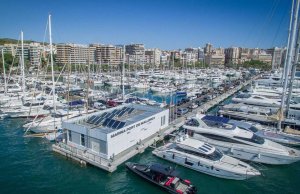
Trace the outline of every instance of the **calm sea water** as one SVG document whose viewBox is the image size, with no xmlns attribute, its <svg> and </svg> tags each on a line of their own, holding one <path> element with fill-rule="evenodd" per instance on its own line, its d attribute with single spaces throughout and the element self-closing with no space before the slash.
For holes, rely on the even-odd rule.
<svg viewBox="0 0 300 194">
<path fill-rule="evenodd" d="M 0 127 L 1 131 L 0 136 L 0 193 L 76 193 L 105 193 L 110 194 L 125 193 L 144 194 L 163 193 L 160 189 L 144 181 L 130 172 L 122 165 L 112 174 L 91 166 L 83 166 L 73 161 L 56 154 L 51 151 L 51 145 L 47 140 L 39 138 L 24 138 L 22 125 L 26 120 L 0 120 Z M 151 148 L 143 153 L 131 159 L 131 161 L 145 163 L 158 162 L 168 164 L 176 167 L 182 177 L 189 179 L 198 187 L 199 193 L 215 193 L 226 194 L 241 193 L 245 194 L 250 193 L 274 193 L 278 194 L 295 193 L 300 193 L 300 162 L 291 165 L 277 166 L 265 166 L 266 169 L 262 171 L 263 176 L 257 177 L 243 181 L 226 180 L 213 177 L 193 171 L 157 158 L 151 154 Z"/>
</svg>

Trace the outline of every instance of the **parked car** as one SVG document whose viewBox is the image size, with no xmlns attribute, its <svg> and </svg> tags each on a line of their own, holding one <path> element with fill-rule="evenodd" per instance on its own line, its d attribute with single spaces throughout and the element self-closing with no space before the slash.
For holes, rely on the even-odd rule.
<svg viewBox="0 0 300 194">
<path fill-rule="evenodd" d="M 188 98 L 183 98 L 181 101 L 182 103 L 186 103 L 190 101 L 190 99 Z"/>
<path fill-rule="evenodd" d="M 189 110 L 186 108 L 178 108 L 176 112 L 176 114 L 181 116 L 186 114 L 186 112 L 187 114 Z"/>
<path fill-rule="evenodd" d="M 198 107 L 198 104 L 194 103 L 191 104 L 187 107 L 190 109 L 194 109 Z"/>
<path fill-rule="evenodd" d="M 95 102 L 93 106 L 95 108 L 101 110 L 105 110 L 106 108 L 107 107 L 103 104 L 99 102 Z"/>
<path fill-rule="evenodd" d="M 110 107 L 114 107 L 118 106 L 118 103 L 117 102 L 112 100 L 108 100 L 107 103 L 108 106 Z"/>
</svg>

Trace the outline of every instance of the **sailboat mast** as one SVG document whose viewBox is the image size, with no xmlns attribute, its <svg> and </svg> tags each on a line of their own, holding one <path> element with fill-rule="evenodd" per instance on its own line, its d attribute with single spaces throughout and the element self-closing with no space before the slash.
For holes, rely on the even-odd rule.
<svg viewBox="0 0 300 194">
<path fill-rule="evenodd" d="M 3 74 L 4 78 L 4 92 L 6 96 L 7 93 L 7 83 L 6 76 L 5 65 L 4 61 L 5 63 L 4 56 L 4 51 L 2 48 L 2 58 L 3 68 L 3 72 L 4 76 Z"/>
<path fill-rule="evenodd" d="M 122 98 L 124 101 L 125 96 L 125 92 L 124 81 L 125 67 L 125 45 L 123 45 L 123 55 L 122 70 L 122 78 L 121 76 L 122 84 Z"/>
<path fill-rule="evenodd" d="M 21 65 L 22 81 L 22 85 L 23 97 L 25 97 L 25 70 L 23 69 L 25 69 L 24 65 L 25 67 L 24 56 L 24 45 L 23 40 L 24 42 L 23 37 L 23 31 L 21 31 Z"/>
<path fill-rule="evenodd" d="M 284 63 L 283 72 L 281 78 L 282 83 L 283 83 L 283 79 L 285 79 L 284 75 L 285 75 L 286 68 L 287 64 L 288 53 L 288 49 L 290 44 L 290 38 L 292 27 L 293 21 L 294 5 L 294 0 L 292 0 L 291 11 L 290 20 L 288 34 L 287 45 L 287 49 L 285 55 L 285 59 Z"/>
<path fill-rule="evenodd" d="M 294 56 L 294 60 L 292 66 L 291 77 L 289 83 L 289 88 L 288 92 L 287 101 L 286 116 L 288 116 L 288 114 L 290 106 L 290 102 L 292 94 L 293 84 L 295 77 L 296 69 L 296 65 L 297 67 L 299 57 L 298 55 L 300 47 L 300 31 L 298 28 L 297 39 L 296 46 Z"/>
<path fill-rule="evenodd" d="M 52 81 L 52 90 L 53 100 L 53 104 L 54 112 L 56 112 L 55 94 L 55 87 L 54 72 L 53 56 L 53 52 L 52 39 L 52 35 L 51 20 L 51 16 L 49 13 L 49 34 L 50 50 L 50 57 L 51 65 Z"/>
<path fill-rule="evenodd" d="M 287 63 L 285 69 L 284 81 L 283 90 L 281 101 L 281 105 L 279 110 L 280 116 L 277 127 L 281 132 L 282 130 L 281 126 L 284 106 L 286 102 L 286 93 L 287 89 L 288 77 L 289 72 L 292 58 L 293 53 L 293 49 L 295 46 L 296 32 L 298 21 L 299 2 L 299 0 L 296 0 L 296 5 L 294 14 L 293 19 L 293 25 L 290 40 L 290 44 L 288 50 L 288 55 Z"/>
</svg>

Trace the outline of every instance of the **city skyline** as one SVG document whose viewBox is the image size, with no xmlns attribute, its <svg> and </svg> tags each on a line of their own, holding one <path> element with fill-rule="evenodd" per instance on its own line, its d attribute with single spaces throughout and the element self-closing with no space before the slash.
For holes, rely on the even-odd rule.
<svg viewBox="0 0 300 194">
<path fill-rule="evenodd" d="M 255 48 L 270 48 L 275 46 L 284 47 L 286 43 L 291 2 L 283 0 L 249 1 L 228 0 L 226 1 L 159 1 L 155 0 L 150 3 L 146 1 L 141 2 L 133 0 L 128 1 L 120 0 L 122 1 L 104 2 L 86 2 L 86 3 L 74 1 L 70 2 L 48 1 L 40 5 L 37 1 L 20 2 L 16 3 L 10 1 L 4 2 L 6 8 L 2 14 L 7 16 L 2 23 L 5 29 L 0 32 L 0 37 L 7 38 L 18 38 L 19 31 L 23 30 L 25 34 L 25 39 L 29 39 L 39 41 L 43 41 L 48 12 L 53 15 L 53 38 L 55 43 L 72 43 L 87 44 L 91 43 L 112 44 L 119 44 L 142 43 L 148 48 L 160 48 L 164 50 L 168 50 L 191 47 L 202 47 L 205 43 L 209 42 L 218 47 L 229 47 L 233 46 Z M 13 8 L 16 12 L 9 11 Z"/>
</svg>

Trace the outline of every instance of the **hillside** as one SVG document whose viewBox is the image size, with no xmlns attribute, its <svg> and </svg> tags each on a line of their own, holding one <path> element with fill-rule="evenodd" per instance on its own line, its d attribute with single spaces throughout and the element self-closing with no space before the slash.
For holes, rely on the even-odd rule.
<svg viewBox="0 0 300 194">
<path fill-rule="evenodd" d="M 0 45 L 9 44 L 17 44 L 18 42 L 18 40 L 17 39 L 5 38 L 0 38 Z M 24 43 L 28 43 L 37 42 L 39 41 L 28 40 L 24 40 Z M 19 42 L 20 44 L 20 41 Z"/>
</svg>

